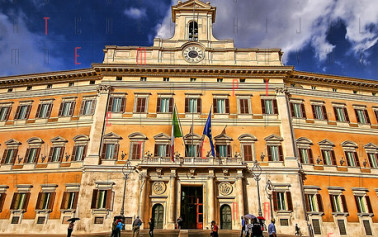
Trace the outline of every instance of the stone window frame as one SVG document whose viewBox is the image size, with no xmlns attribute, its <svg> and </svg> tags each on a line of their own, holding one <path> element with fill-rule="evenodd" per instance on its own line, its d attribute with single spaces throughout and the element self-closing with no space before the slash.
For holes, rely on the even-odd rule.
<svg viewBox="0 0 378 237">
<path fill-rule="evenodd" d="M 120 136 L 112 132 L 109 133 L 103 136 L 103 139 L 101 149 L 101 154 L 100 159 L 103 160 L 118 160 L 119 151 L 120 147 L 120 141 L 124 139 Z M 106 157 L 107 145 L 110 144 L 115 145 L 113 153 L 113 158 L 109 159 L 104 158 Z"/>
<path fill-rule="evenodd" d="M 358 154 L 357 155 L 358 144 L 352 141 L 348 140 L 345 141 L 341 143 L 341 145 L 342 148 L 344 153 L 346 164 L 348 167 L 355 168 L 360 168 L 361 166 L 361 162 L 360 162 Z M 347 163 L 349 163 L 347 155 L 346 151 L 347 152 L 353 152 L 354 156 L 354 160 L 355 166 L 351 166 Z"/>
<path fill-rule="evenodd" d="M 233 141 L 232 137 L 227 136 L 223 131 L 222 133 L 214 137 L 214 142 L 216 157 L 223 158 L 232 158 L 232 149 L 233 151 L 231 144 Z M 225 144 L 226 148 L 226 157 L 220 157 L 220 151 L 218 151 L 218 147 L 219 145 L 224 146 Z"/>
<path fill-rule="evenodd" d="M 3 153 L 2 159 L 1 161 L 1 165 L 14 165 L 19 159 L 18 160 L 19 154 L 18 155 L 19 147 L 22 143 L 14 139 L 11 139 L 5 142 L 6 148 Z M 11 160 L 13 162 L 7 163 L 5 163 L 6 159 L 6 157 L 8 154 L 8 150 L 15 150 L 15 151 Z"/>
<path fill-rule="evenodd" d="M 350 123 L 350 119 L 347 107 L 345 103 L 342 103 L 332 102 L 332 105 L 334 112 L 336 122 L 343 123 Z M 337 112 L 336 108 L 343 108 L 343 110 L 345 121 L 339 121 L 338 119 Z"/>
<path fill-rule="evenodd" d="M 4 207 L 5 200 L 7 195 L 7 189 L 9 189 L 9 186 L 5 185 L 0 185 L 0 214 L 3 211 Z"/>
<path fill-rule="evenodd" d="M 345 196 L 344 194 L 345 188 L 336 186 L 328 186 L 327 188 L 328 190 L 331 206 L 334 206 L 332 205 L 333 199 L 332 201 L 331 195 L 338 196 L 338 200 L 340 197 L 341 202 L 343 203 L 339 204 L 342 206 L 343 210 L 342 212 L 334 212 L 332 209 L 332 215 L 336 217 L 338 216 L 342 216 L 345 217 L 349 215 L 348 205 L 347 205 Z"/>
<path fill-rule="evenodd" d="M 122 114 L 126 112 L 127 95 L 129 94 L 125 93 L 111 93 L 109 97 L 109 102 L 107 108 L 107 112 L 113 113 L 117 113 Z M 120 112 L 113 112 L 112 109 L 114 101 L 114 98 L 121 98 Z"/>
<path fill-rule="evenodd" d="M 89 141 L 89 136 L 81 134 L 79 135 L 78 135 L 73 138 L 74 142 L 74 145 L 72 149 L 71 158 L 71 162 L 81 162 L 85 159 L 88 147 Z M 83 155 L 81 160 L 74 160 L 74 159 L 76 155 L 78 145 L 79 146 L 84 146 Z"/>
<path fill-rule="evenodd" d="M 326 104 L 324 101 L 312 100 L 310 100 L 310 102 L 314 119 L 314 120 L 323 121 L 328 121 L 329 119 L 329 113 L 327 113 Z M 324 119 L 323 120 L 319 119 L 316 118 L 316 114 L 314 113 L 316 113 L 314 105 L 315 106 L 321 106 L 322 114 Z"/>
<path fill-rule="evenodd" d="M 305 104 L 303 99 L 293 98 L 289 100 L 290 110 L 290 111 L 292 118 L 297 119 L 306 119 L 307 117 L 305 108 Z M 292 104 L 298 104 L 300 105 L 301 117 L 296 117 L 295 114 L 294 109 L 294 105 Z"/>
<path fill-rule="evenodd" d="M 53 210 L 56 199 L 56 190 L 58 186 L 57 184 L 41 184 L 41 190 L 38 194 L 37 202 L 36 203 L 35 210 L 37 214 L 36 217 L 36 221 L 37 221 L 39 217 L 45 217 L 45 225 L 49 217 L 49 212 L 50 214 Z M 42 196 L 47 193 L 50 193 L 48 208 L 44 209 L 41 209 L 37 207 L 40 205 L 40 204 Z"/>
<path fill-rule="evenodd" d="M 115 191 L 113 186 L 115 185 L 115 182 L 111 181 L 95 181 L 95 187 L 92 191 L 92 200 L 91 205 L 92 215 L 95 217 L 100 216 L 98 217 L 102 217 L 109 214 L 114 208 L 115 195 Z M 107 196 L 107 199 L 105 202 L 105 208 L 97 208 L 97 202 L 95 205 L 94 200 L 95 194 L 98 195 L 99 191 L 107 191 L 108 196 L 109 192 L 111 194 L 110 198 Z M 96 197 L 96 202 L 97 200 L 97 195 Z M 108 198 L 111 199 L 109 201 Z"/>
<path fill-rule="evenodd" d="M 275 95 L 267 94 L 269 95 L 264 94 L 260 94 L 260 98 L 261 104 L 262 114 L 265 116 L 277 116 L 279 115 L 277 99 L 277 96 Z M 266 100 L 272 100 L 272 105 L 273 113 L 270 114 L 266 113 L 265 99 Z"/>
<path fill-rule="evenodd" d="M 0 103 L 0 109 L 4 107 L 8 108 L 7 113 L 5 116 L 4 120 L 0 120 L 0 122 L 4 122 L 8 121 L 11 113 L 14 102 L 4 102 Z"/>
<path fill-rule="evenodd" d="M 237 114 L 240 115 L 249 115 L 253 114 L 252 108 L 252 104 L 251 99 L 253 96 L 253 94 L 235 94 L 237 99 Z M 247 99 L 248 105 L 248 113 L 241 113 L 240 108 L 240 100 L 243 99 Z"/>
<path fill-rule="evenodd" d="M 56 136 L 55 138 L 51 139 L 52 146 L 51 146 L 48 157 L 48 162 L 54 163 L 58 162 L 62 162 L 64 157 L 65 147 L 68 141 L 69 140 L 67 140 L 60 136 Z M 57 148 L 60 147 L 61 149 L 58 161 L 52 161 L 53 156 L 54 152 L 55 149 Z"/>
<path fill-rule="evenodd" d="M 149 104 L 149 98 L 152 94 L 148 92 L 142 93 L 144 92 L 134 92 L 134 100 L 133 113 L 136 114 L 148 114 Z M 138 98 L 145 98 L 144 112 L 137 112 L 137 106 Z"/>
<path fill-rule="evenodd" d="M 367 110 L 367 106 L 365 105 L 360 105 L 354 104 L 352 105 L 355 113 L 356 119 L 358 124 L 363 125 L 370 125 L 371 123 L 370 117 Z M 357 110 L 362 110 L 364 112 L 364 116 L 366 121 L 366 123 L 361 123 L 359 120 L 358 113 L 357 115 Z"/>
<path fill-rule="evenodd" d="M 54 106 L 54 98 L 51 98 L 47 99 L 40 99 L 40 104 L 39 102 L 38 107 L 35 116 L 36 119 L 47 119 L 51 117 L 51 113 Z M 46 116 L 47 117 L 40 117 L 40 115 L 41 109 L 43 104 L 48 104 L 49 106 Z"/>
<path fill-rule="evenodd" d="M 373 169 L 377 169 L 378 167 L 378 146 L 373 143 L 369 143 L 365 145 L 364 148 L 367 155 L 367 160 L 370 168 Z M 369 154 L 373 154 L 375 156 L 375 160 L 377 164 L 377 167 L 372 167 L 371 163 L 372 163 L 370 159 Z"/>
<path fill-rule="evenodd" d="M 17 106 L 16 111 L 14 116 L 14 120 L 27 120 L 29 119 L 32 108 L 33 102 L 35 101 L 31 100 L 26 100 L 24 101 L 19 101 L 19 105 Z M 28 106 L 26 113 L 25 118 L 18 118 L 19 116 L 20 110 L 22 106 Z"/>
<path fill-rule="evenodd" d="M 63 97 L 61 102 L 60 105 L 58 113 L 58 117 L 61 118 L 68 117 L 72 117 L 74 114 L 76 105 L 76 101 L 78 97 L 74 96 L 69 96 L 71 97 Z M 70 108 L 69 115 L 63 116 L 63 104 L 65 103 L 72 103 Z"/>
<path fill-rule="evenodd" d="M 96 108 L 97 100 L 97 96 L 95 95 L 90 95 L 86 96 L 82 96 L 84 97 L 82 98 L 79 112 L 79 116 L 93 116 L 95 112 Z M 84 109 L 86 101 L 92 101 L 92 106 L 89 114 L 84 114 Z"/>
<path fill-rule="evenodd" d="M 26 212 L 28 207 L 30 203 L 31 190 L 33 187 L 33 185 L 29 184 L 20 184 L 16 185 L 17 190 L 13 193 L 13 195 L 11 205 L 9 209 L 11 213 L 10 219 L 11 219 L 15 216 L 17 216 L 21 219 L 19 219 L 19 225 L 22 221 L 23 214 Z M 16 197 L 16 195 L 21 194 L 25 194 L 25 200 L 23 204 L 23 207 L 25 208 L 17 209 L 12 209 L 12 206 Z"/>
<path fill-rule="evenodd" d="M 241 147 L 240 149 L 241 153 L 241 157 L 243 157 L 243 161 L 250 162 L 254 162 L 252 161 L 256 160 L 256 156 L 255 143 L 258 139 L 254 136 L 250 134 L 243 134 L 238 137 L 238 139 Z M 250 161 L 246 161 L 244 155 L 244 146 L 250 146 L 251 148 L 251 159 Z"/>
<path fill-rule="evenodd" d="M 193 133 L 188 133 L 183 137 L 185 148 L 185 157 L 192 158 L 196 158 L 200 157 L 201 149 L 200 151 L 201 146 L 201 142 L 202 142 L 201 138 L 202 137 L 197 134 Z M 194 157 L 190 156 L 189 155 L 189 150 L 187 149 L 186 148 L 187 145 L 193 145 L 197 149 Z"/>
<path fill-rule="evenodd" d="M 44 144 L 44 142 L 41 138 L 37 137 L 33 137 L 29 139 L 28 138 L 27 142 L 29 146 L 26 151 L 25 153 L 24 160 L 24 164 L 37 164 L 40 157 L 40 155 L 42 144 Z M 30 153 L 30 149 L 34 149 L 35 148 L 37 149 L 35 158 L 34 162 L 26 162 Z"/>
<path fill-rule="evenodd" d="M 357 211 L 357 215 L 360 217 L 366 216 L 370 217 L 374 216 L 374 213 L 371 205 L 371 201 L 369 196 L 368 194 L 369 190 L 367 188 L 355 187 L 351 187 L 355 201 Z M 367 212 L 358 212 L 359 208 L 356 197 L 364 197 L 366 204 Z"/>
<path fill-rule="evenodd" d="M 214 93 L 212 94 L 213 100 L 213 111 L 212 111 L 214 115 L 229 115 L 230 113 L 230 95 L 226 93 Z M 220 113 L 218 112 L 219 110 L 217 105 L 216 102 L 219 99 L 223 99 L 225 100 L 225 104 L 224 113 Z"/>
<path fill-rule="evenodd" d="M 319 142 L 318 143 L 320 149 L 321 157 L 320 159 L 320 156 L 318 157 L 322 163 L 323 165 L 328 166 L 337 166 L 337 161 L 336 156 L 334 150 L 335 144 L 327 139 L 325 139 Z M 325 159 L 323 151 L 330 151 L 331 153 L 331 165 L 325 164 L 327 163 L 323 160 Z M 318 165 L 320 165 L 319 163 Z M 317 161 L 316 162 L 317 164 Z"/>
<path fill-rule="evenodd" d="M 60 210 L 64 213 L 68 212 L 73 213 L 74 213 L 77 208 L 78 201 L 80 188 L 80 183 L 66 183 L 65 186 L 66 188 L 62 196 L 62 202 L 61 200 Z M 73 208 L 71 209 L 66 209 L 64 206 L 67 194 L 69 194 L 70 193 L 75 193 L 75 199 L 73 203 Z"/>
<path fill-rule="evenodd" d="M 139 161 L 143 159 L 143 157 L 145 146 L 145 142 L 149 139 L 143 133 L 137 132 L 131 133 L 128 137 L 130 141 L 129 153 L 128 160 Z M 133 150 L 134 144 L 140 144 L 140 150 L 139 159 L 132 159 L 133 155 Z"/>
<path fill-rule="evenodd" d="M 203 94 L 201 93 L 185 93 L 185 114 L 201 114 L 202 112 L 202 98 L 201 98 Z M 189 112 L 189 100 L 191 99 L 197 99 L 197 109 L 196 107 L 197 112 L 193 113 Z M 198 112 L 198 108 L 199 106 L 200 110 Z"/>
<path fill-rule="evenodd" d="M 313 155 L 311 147 L 313 144 L 313 142 L 309 139 L 305 137 L 298 137 L 300 138 L 296 139 L 296 143 L 298 151 L 298 155 L 300 160 L 299 160 L 301 164 L 313 165 L 314 163 Z M 310 151 L 308 153 L 307 151 L 309 162 L 310 163 L 303 163 L 303 159 L 302 156 L 300 148 L 301 149 L 305 149 Z"/>
<path fill-rule="evenodd" d="M 172 114 L 175 108 L 174 109 L 175 105 L 174 93 L 157 93 L 156 113 L 159 114 Z M 164 99 L 168 99 L 169 101 L 168 108 L 168 112 L 162 112 L 158 110 L 159 106 L 160 106 L 161 109 L 161 100 Z"/>
<path fill-rule="evenodd" d="M 283 138 L 277 135 L 273 134 L 270 135 L 264 138 L 266 145 L 266 154 L 268 161 L 268 162 L 272 162 L 279 163 L 284 162 L 284 157 L 283 150 L 282 146 Z M 277 146 L 278 152 L 278 159 L 277 161 L 269 160 L 269 154 L 271 153 L 270 148 L 270 146 Z"/>
<path fill-rule="evenodd" d="M 304 186 L 304 194 L 307 195 L 316 195 L 317 199 L 318 211 L 316 212 L 310 211 L 308 207 L 307 208 L 308 203 L 308 199 L 306 195 L 306 198 L 305 196 L 306 202 L 307 213 L 311 216 L 320 216 L 324 215 L 324 209 L 323 198 L 321 194 L 318 192 L 322 189 L 318 186 Z M 319 201 L 320 198 L 320 203 Z"/>
<path fill-rule="evenodd" d="M 275 206 L 274 199 L 274 193 L 284 193 L 285 202 L 286 208 L 286 210 L 278 210 L 278 205 L 276 210 L 276 208 L 273 208 L 273 211 L 279 213 L 280 213 L 280 217 L 283 213 L 283 216 L 290 215 L 293 211 L 293 205 L 291 193 L 290 188 L 291 188 L 291 184 L 287 183 L 272 183 L 272 198 L 273 206 Z"/>
<path fill-rule="evenodd" d="M 170 136 L 164 133 L 159 133 L 161 134 L 158 134 L 153 137 L 155 141 L 154 148 L 154 157 L 160 157 L 158 154 L 158 146 L 161 145 L 166 145 L 166 156 L 161 158 L 171 157 L 170 151 L 171 152 L 170 146 L 171 138 Z"/>
</svg>

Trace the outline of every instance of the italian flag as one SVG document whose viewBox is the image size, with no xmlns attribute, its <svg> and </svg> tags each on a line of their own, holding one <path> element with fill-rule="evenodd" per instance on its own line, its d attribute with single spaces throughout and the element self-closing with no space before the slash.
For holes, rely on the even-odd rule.
<svg viewBox="0 0 378 237">
<path fill-rule="evenodd" d="M 174 163 L 174 144 L 175 138 L 179 137 L 183 137 L 182 132 L 178 117 L 176 111 L 176 106 L 174 106 L 172 122 L 171 142 L 171 159 Z"/>
</svg>

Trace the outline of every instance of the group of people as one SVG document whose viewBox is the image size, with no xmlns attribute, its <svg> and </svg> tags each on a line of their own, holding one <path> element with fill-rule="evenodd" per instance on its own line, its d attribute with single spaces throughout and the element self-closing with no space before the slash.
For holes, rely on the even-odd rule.
<svg viewBox="0 0 378 237">
<path fill-rule="evenodd" d="M 251 223 L 247 224 L 246 219 L 243 217 L 241 217 L 242 221 L 242 224 L 241 237 L 263 237 L 264 224 L 262 221 L 255 217 L 256 218 L 252 219 Z M 268 227 L 268 233 L 269 237 L 276 237 L 275 219 L 273 218 L 271 221 L 271 222 Z"/>
<path fill-rule="evenodd" d="M 111 237 L 120 237 L 121 235 L 121 231 L 124 227 L 123 218 L 119 216 L 117 217 L 115 217 L 112 226 L 112 232 Z M 142 221 L 140 220 L 139 216 L 137 216 L 132 225 L 133 237 L 139 237 L 140 226 L 142 225 Z M 150 225 L 150 236 L 153 236 L 153 227 L 151 232 L 151 223 Z M 152 226 L 154 225 L 153 218 L 151 218 L 152 225 Z"/>
</svg>

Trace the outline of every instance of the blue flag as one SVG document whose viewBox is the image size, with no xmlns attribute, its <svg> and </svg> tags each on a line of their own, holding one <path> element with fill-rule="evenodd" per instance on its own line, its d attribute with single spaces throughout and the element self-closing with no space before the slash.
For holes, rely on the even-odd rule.
<svg viewBox="0 0 378 237">
<path fill-rule="evenodd" d="M 205 135 L 209 137 L 210 143 L 211 148 L 212 156 L 215 157 L 215 154 L 214 147 L 212 139 L 211 124 L 211 107 L 210 110 L 208 118 L 204 128 L 203 135 Z"/>
</svg>

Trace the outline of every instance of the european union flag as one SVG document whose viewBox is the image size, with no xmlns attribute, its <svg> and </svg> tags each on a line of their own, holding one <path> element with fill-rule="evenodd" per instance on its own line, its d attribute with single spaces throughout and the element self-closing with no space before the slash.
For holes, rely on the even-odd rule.
<svg viewBox="0 0 378 237">
<path fill-rule="evenodd" d="M 205 135 L 209 137 L 210 143 L 211 148 L 212 156 L 215 157 L 215 152 L 213 143 L 212 139 L 211 124 L 211 107 L 210 110 L 208 118 L 204 128 L 203 135 Z"/>
</svg>

